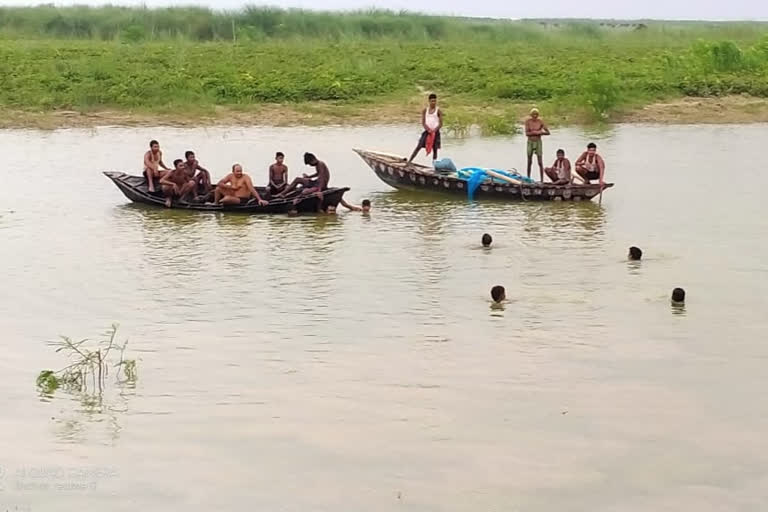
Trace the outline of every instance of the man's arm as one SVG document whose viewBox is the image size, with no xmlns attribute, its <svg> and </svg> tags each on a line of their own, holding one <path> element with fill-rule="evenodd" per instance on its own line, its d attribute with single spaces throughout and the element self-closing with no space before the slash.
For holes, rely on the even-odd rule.
<svg viewBox="0 0 768 512">
<path fill-rule="evenodd" d="M 171 171 L 163 176 L 159 182 L 161 186 L 171 186 L 174 190 L 177 194 L 178 193 L 180 189 L 176 183 L 170 180 L 170 178 L 172 174 Z"/>
<path fill-rule="evenodd" d="M 565 159 L 564 164 L 564 171 L 567 179 L 569 183 L 572 181 L 572 170 L 570 161 L 567 159 Z"/>
<path fill-rule="evenodd" d="M 217 184 L 217 186 L 223 186 L 231 182 L 232 178 L 232 173 L 230 173 L 220 180 Z"/>
<path fill-rule="evenodd" d="M 437 114 L 438 114 L 439 123 L 437 129 L 439 132 L 443 125 L 443 117 L 442 110 L 438 108 Z"/>
<path fill-rule="evenodd" d="M 530 137 L 538 135 L 535 130 L 532 129 L 530 120 L 525 121 L 525 133 L 527 137 Z"/>
<path fill-rule="evenodd" d="M 550 135 L 550 132 L 547 126 L 542 122 L 540 133 L 542 135 Z"/>
<path fill-rule="evenodd" d="M 258 202 L 262 205 L 268 204 L 268 202 L 263 200 L 253 185 L 252 181 L 250 176 L 245 176 L 245 183 L 247 188 L 252 196 L 256 198 Z"/>
<path fill-rule="evenodd" d="M 577 166 L 584 163 L 586 159 L 587 152 L 583 152 L 580 157 L 579 157 L 575 163 L 576 167 Z"/>
<path fill-rule="evenodd" d="M 427 110 L 425 107 L 422 111 L 421 117 L 422 121 L 422 125 L 425 131 L 429 131 L 429 129 L 426 124 L 426 114 Z"/>
<path fill-rule="evenodd" d="M 599 184 L 602 186 L 604 183 L 605 163 L 603 159 L 600 155 L 597 155 L 597 163 L 599 170 Z"/>
<path fill-rule="evenodd" d="M 206 173 L 210 175 L 210 172 L 197 163 L 196 166 L 196 170 L 199 171 Z"/>
<path fill-rule="evenodd" d="M 288 184 L 288 167 L 284 165 L 282 175 L 284 184 Z"/>
<path fill-rule="evenodd" d="M 273 179 L 273 172 L 274 164 L 273 164 L 269 166 L 268 173 L 268 184 L 271 186 L 275 187 L 277 186 Z"/>
<path fill-rule="evenodd" d="M 146 152 L 144 156 L 144 169 L 148 169 L 152 168 L 153 163 L 151 159 L 151 154 L 150 152 Z"/>
<path fill-rule="evenodd" d="M 164 164 L 163 160 L 163 156 L 162 151 L 160 151 L 159 156 L 159 165 L 165 170 L 171 170 Z"/>
<path fill-rule="evenodd" d="M 362 211 L 362 208 L 354 205 L 351 205 L 348 203 L 342 198 L 339 203 L 344 207 L 351 211 Z"/>
</svg>

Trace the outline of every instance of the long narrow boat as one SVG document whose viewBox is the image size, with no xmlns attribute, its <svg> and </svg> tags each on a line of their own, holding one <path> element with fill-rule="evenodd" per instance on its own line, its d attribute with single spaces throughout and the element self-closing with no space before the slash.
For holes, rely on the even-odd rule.
<svg viewBox="0 0 768 512">
<path fill-rule="evenodd" d="M 304 197 L 294 206 L 293 201 L 296 196 L 280 199 L 271 200 L 268 205 L 262 206 L 254 200 L 244 205 L 221 205 L 206 203 L 175 202 L 172 208 L 179 209 L 207 211 L 222 211 L 255 214 L 272 214 L 287 213 L 294 209 L 300 212 L 316 212 L 329 206 L 337 206 L 349 188 L 331 188 L 323 192 L 322 200 L 315 195 Z M 146 179 L 142 176 L 129 175 L 122 172 L 109 172 L 103 172 L 120 190 L 129 199 L 134 202 L 161 207 L 165 207 L 163 196 L 157 192 L 149 193 Z M 265 194 L 265 189 L 261 187 L 256 187 L 260 194 Z"/>
<path fill-rule="evenodd" d="M 378 177 L 387 184 L 397 189 L 421 191 L 430 191 L 467 197 L 467 181 L 452 175 L 439 174 L 432 168 L 413 163 L 408 163 L 406 158 L 379 152 L 356 149 L 354 151 L 370 166 Z M 478 199 L 496 198 L 501 200 L 562 201 L 573 201 L 590 200 L 601 193 L 598 184 L 583 185 L 575 184 L 568 186 L 548 183 L 518 184 L 492 182 L 480 184 L 473 196 Z M 603 189 L 612 188 L 614 183 L 605 183 Z"/>
</svg>

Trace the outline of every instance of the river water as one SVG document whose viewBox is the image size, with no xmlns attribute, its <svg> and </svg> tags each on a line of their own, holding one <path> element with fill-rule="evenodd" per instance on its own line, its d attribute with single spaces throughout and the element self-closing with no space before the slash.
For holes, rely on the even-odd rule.
<svg viewBox="0 0 768 512">
<path fill-rule="evenodd" d="M 597 140 L 616 188 L 607 191 L 602 204 L 477 203 L 394 191 L 379 181 L 350 148 L 359 147 L 407 154 L 419 134 L 409 127 L 293 129 L 126 129 L 0 132 L 0 149 L 5 157 L 0 203 L 0 349 L 0 393 L 5 407 L 0 420 L 0 510 L 72 510 L 457 511 L 680 511 L 762 510 L 768 498 L 768 314 L 768 210 L 765 205 L 768 175 L 761 164 L 768 126 L 619 126 L 598 135 L 563 128 L 545 142 L 548 161 L 560 145 L 574 158 L 589 140 Z M 254 217 L 158 210 L 131 205 L 99 171 L 110 169 L 137 171 L 148 139 L 160 138 L 167 163 L 188 148 L 218 177 L 237 160 L 260 182 L 275 150 L 285 151 L 291 175 L 302 172 L 301 153 L 311 150 L 330 165 L 333 185 L 349 185 L 348 201 L 373 200 L 372 215 Z M 110 374 L 101 403 L 58 390 L 50 398 L 35 391 L 38 371 L 62 368 L 71 361 L 46 344 L 59 336 L 96 337 L 116 321 L 120 340 L 129 339 L 125 357 L 137 359 L 138 381 L 118 385 Z M 446 140 L 444 154 L 462 165 L 502 167 L 522 163 L 523 138 Z M 509 300 L 502 310 L 490 307 L 489 289 L 504 284 Z M 689 292 L 685 309 L 671 308 L 668 296 L 677 285 Z M 645 250 L 642 264 L 625 261 L 630 244 Z M 490 251 L 477 247 L 484 231 L 496 239 Z"/>
</svg>

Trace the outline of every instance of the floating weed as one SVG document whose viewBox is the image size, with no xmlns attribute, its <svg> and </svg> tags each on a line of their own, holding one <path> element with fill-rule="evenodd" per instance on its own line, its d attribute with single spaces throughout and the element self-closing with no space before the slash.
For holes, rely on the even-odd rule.
<svg viewBox="0 0 768 512">
<path fill-rule="evenodd" d="M 104 392 L 111 368 L 117 368 L 115 380 L 117 384 L 134 383 L 137 379 L 136 360 L 125 358 L 125 351 L 128 343 L 127 339 L 122 345 L 116 342 L 118 326 L 113 324 L 102 340 L 94 342 L 88 339 L 76 341 L 66 336 L 61 336 L 59 340 L 50 342 L 49 345 L 55 347 L 57 353 L 62 353 L 75 362 L 57 371 L 44 370 L 39 373 L 36 380 L 37 387 L 42 394 L 50 396 L 59 389 L 86 397 L 101 396 Z"/>
</svg>

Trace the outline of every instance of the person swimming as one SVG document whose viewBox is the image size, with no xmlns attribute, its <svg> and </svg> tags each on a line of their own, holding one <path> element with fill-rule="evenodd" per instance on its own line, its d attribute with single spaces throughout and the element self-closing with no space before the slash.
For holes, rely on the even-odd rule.
<svg viewBox="0 0 768 512">
<path fill-rule="evenodd" d="M 490 247 L 492 243 L 493 240 L 491 235 L 486 233 L 482 235 L 482 237 L 481 242 L 484 247 Z"/>
<path fill-rule="evenodd" d="M 494 302 L 498 304 L 502 302 L 506 299 L 505 288 L 499 285 L 495 285 L 491 290 L 491 296 Z"/>
<path fill-rule="evenodd" d="M 637 247 L 633 246 L 629 248 L 628 259 L 634 261 L 640 261 L 642 258 L 642 250 Z"/>
</svg>

